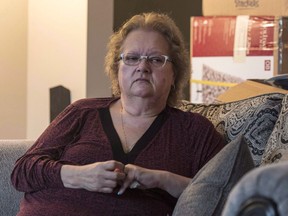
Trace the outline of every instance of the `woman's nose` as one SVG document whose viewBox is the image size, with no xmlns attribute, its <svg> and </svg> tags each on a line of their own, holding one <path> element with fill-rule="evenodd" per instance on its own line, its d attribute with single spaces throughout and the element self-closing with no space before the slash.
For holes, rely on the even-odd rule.
<svg viewBox="0 0 288 216">
<path fill-rule="evenodd" d="M 140 72 L 149 72 L 150 68 L 150 64 L 148 60 L 146 58 L 142 58 L 139 63 L 137 67 L 137 71 Z"/>
</svg>

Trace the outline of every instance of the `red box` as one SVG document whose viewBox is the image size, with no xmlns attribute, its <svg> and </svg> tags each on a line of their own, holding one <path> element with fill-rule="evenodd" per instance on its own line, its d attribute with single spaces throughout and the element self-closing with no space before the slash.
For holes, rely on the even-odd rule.
<svg viewBox="0 0 288 216">
<path fill-rule="evenodd" d="M 282 73 L 287 73 L 287 62 L 282 60 L 287 56 L 287 18 L 270 16 L 204 16 L 200 17 L 191 17 L 191 57 L 192 75 L 190 91 L 190 101 L 197 103 L 212 103 L 219 95 L 223 93 L 229 88 L 248 79 L 267 79 Z"/>
</svg>

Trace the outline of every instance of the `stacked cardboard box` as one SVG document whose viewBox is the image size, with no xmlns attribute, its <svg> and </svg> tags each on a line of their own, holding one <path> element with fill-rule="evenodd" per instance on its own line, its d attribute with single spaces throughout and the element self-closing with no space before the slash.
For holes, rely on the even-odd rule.
<svg viewBox="0 0 288 216">
<path fill-rule="evenodd" d="M 271 15 L 272 16 L 288 16 L 288 0 L 278 0 L 274 1 L 270 0 L 202 0 L 203 14 L 204 16 L 208 16 L 237 15 L 248 15 L 267 16 Z"/>
<path fill-rule="evenodd" d="M 288 90 L 283 89 L 259 82 L 251 80 L 247 80 L 247 81 L 241 83 L 235 86 L 230 88 L 224 93 L 218 96 L 217 100 L 215 101 L 220 102 L 230 102 L 252 97 L 263 94 L 272 93 L 277 93 L 288 94 Z"/>
<path fill-rule="evenodd" d="M 242 15 L 240 16 L 213 16 L 191 17 L 191 54 L 192 74 L 190 94 L 190 101 L 197 103 L 211 103 L 215 101 L 217 97 L 226 91 L 231 87 L 248 79 L 268 79 L 278 74 L 287 73 L 288 69 L 288 61 L 283 61 L 288 55 L 288 18 L 284 17 L 268 16 L 252 16 Z"/>
</svg>

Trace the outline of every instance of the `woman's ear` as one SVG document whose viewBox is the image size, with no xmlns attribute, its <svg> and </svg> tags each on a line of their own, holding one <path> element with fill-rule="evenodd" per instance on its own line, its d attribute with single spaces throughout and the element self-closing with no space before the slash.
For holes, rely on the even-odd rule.
<svg viewBox="0 0 288 216">
<path fill-rule="evenodd" d="M 176 88 L 175 84 L 173 83 L 171 86 L 171 90 L 174 91 Z"/>
</svg>

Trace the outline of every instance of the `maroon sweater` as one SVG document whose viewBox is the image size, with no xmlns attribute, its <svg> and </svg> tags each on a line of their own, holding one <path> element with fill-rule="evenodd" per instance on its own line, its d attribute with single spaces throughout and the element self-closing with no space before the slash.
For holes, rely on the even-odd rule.
<svg viewBox="0 0 288 216">
<path fill-rule="evenodd" d="M 130 153 L 125 154 L 122 148 L 120 140 L 113 125 L 108 106 L 117 99 L 109 98 L 102 99 L 82 99 L 69 106 L 54 120 L 33 145 L 17 162 L 11 176 L 12 183 L 17 190 L 25 192 L 25 195 L 21 202 L 19 216 L 60 216 L 131 215 L 171 215 L 177 200 L 164 191 L 156 188 L 147 190 L 129 189 L 122 195 L 117 195 L 118 188 L 110 194 L 88 191 L 84 189 L 70 189 L 63 186 L 60 175 L 60 169 L 63 164 L 81 165 L 114 159 L 126 164 L 130 163 L 147 168 L 165 170 L 192 178 L 202 166 L 214 156 L 224 146 L 224 142 L 220 134 L 216 132 L 212 124 L 205 117 L 189 112 L 184 112 L 174 108 L 166 107 L 136 144 Z"/>
</svg>

